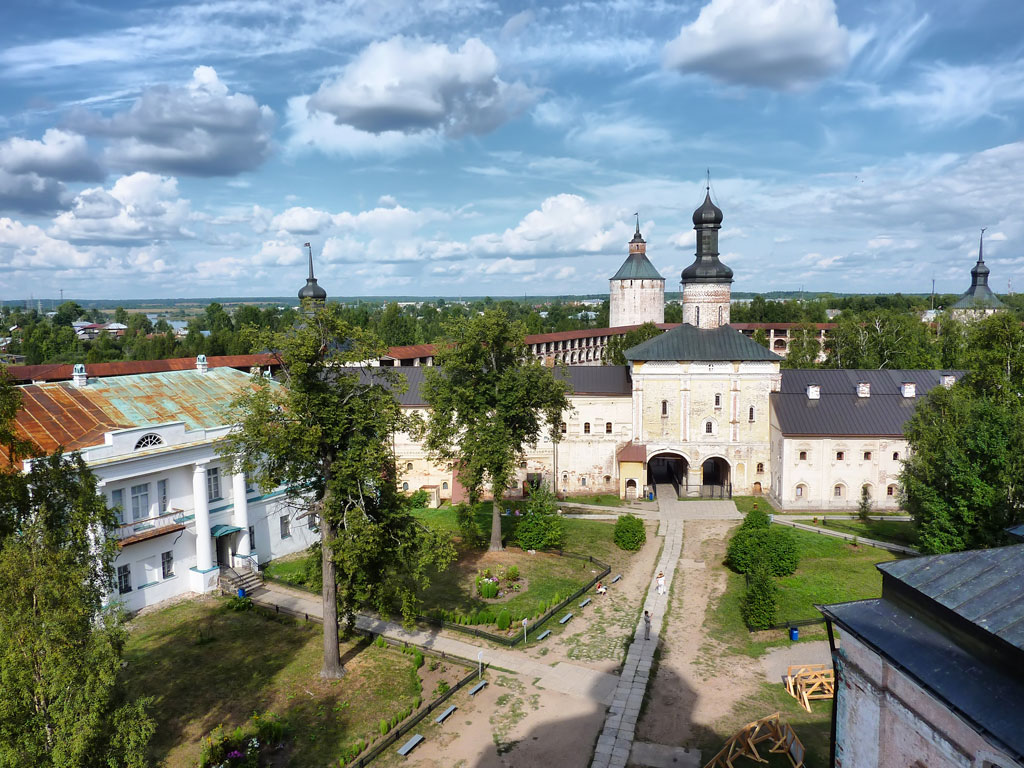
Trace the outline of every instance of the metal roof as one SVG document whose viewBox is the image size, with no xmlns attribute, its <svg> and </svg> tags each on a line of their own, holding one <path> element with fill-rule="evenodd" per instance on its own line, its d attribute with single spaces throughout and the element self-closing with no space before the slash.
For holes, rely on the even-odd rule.
<svg viewBox="0 0 1024 768">
<path fill-rule="evenodd" d="M 728 325 L 712 329 L 701 329 L 688 324 L 684 324 L 627 350 L 625 356 L 628 361 L 778 361 L 782 358 Z"/>
<path fill-rule="evenodd" d="M 86 368 L 88 377 L 100 377 L 119 376 L 196 369 L 196 357 L 140 361 L 120 361 L 105 363 L 87 364 Z M 73 364 L 44 364 L 42 365 L 10 365 L 6 370 L 15 381 L 48 381 L 71 380 L 73 371 Z M 242 369 L 279 365 L 279 360 L 272 354 L 261 354 L 214 356 L 207 357 L 208 368 L 228 367 Z"/>
<path fill-rule="evenodd" d="M 631 253 L 626 259 L 612 278 L 612 280 L 633 279 L 647 279 L 664 280 L 664 279 L 646 256 L 644 253 Z"/>
<path fill-rule="evenodd" d="M 902 437 L 904 425 L 928 391 L 941 384 L 941 377 L 948 374 L 960 378 L 964 372 L 928 370 L 813 370 L 791 369 L 782 371 L 781 391 L 771 393 L 770 401 L 782 434 L 788 436 L 875 436 Z M 914 382 L 917 397 L 904 398 L 900 386 L 905 382 Z M 857 382 L 867 382 L 871 385 L 869 397 L 858 397 Z M 806 387 L 813 384 L 820 386 L 820 399 L 807 398 Z"/>
<path fill-rule="evenodd" d="M 206 374 L 193 370 L 91 379 L 85 387 L 76 387 L 67 381 L 18 386 L 23 399 L 16 420 L 17 430 L 47 454 L 62 446 L 67 451 L 102 444 L 106 431 L 173 422 L 184 422 L 188 429 L 211 428 L 227 424 L 225 412 L 228 405 L 241 389 L 252 381 L 249 374 L 227 367 L 209 370 Z"/>
<path fill-rule="evenodd" d="M 909 559 L 882 563 L 877 566 L 880 570 L 955 613 L 967 621 L 1024 652 L 1024 543 L 1012 546 Z"/>
</svg>

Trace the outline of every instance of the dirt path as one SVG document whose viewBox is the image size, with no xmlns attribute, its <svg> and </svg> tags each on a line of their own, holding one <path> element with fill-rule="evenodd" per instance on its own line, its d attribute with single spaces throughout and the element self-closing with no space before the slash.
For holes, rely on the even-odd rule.
<svg viewBox="0 0 1024 768">
<path fill-rule="evenodd" d="M 755 660 L 730 654 L 705 633 L 704 620 L 708 609 L 716 604 L 726 585 L 726 575 L 719 564 L 724 556 L 727 532 L 737 522 L 730 520 L 688 520 L 684 526 L 683 549 L 673 584 L 672 596 L 657 674 L 648 688 L 649 702 L 637 728 L 637 740 L 676 746 L 689 746 L 695 743 L 702 731 L 732 711 L 735 704 L 754 692 L 764 674 Z"/>
</svg>

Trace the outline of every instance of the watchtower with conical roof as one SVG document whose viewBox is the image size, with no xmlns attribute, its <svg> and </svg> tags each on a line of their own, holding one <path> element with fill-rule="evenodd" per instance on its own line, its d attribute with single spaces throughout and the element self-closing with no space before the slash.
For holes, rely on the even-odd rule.
<svg viewBox="0 0 1024 768">
<path fill-rule="evenodd" d="M 611 327 L 638 325 L 649 322 L 664 323 L 664 299 L 665 281 L 646 256 L 646 243 L 639 230 L 638 214 L 635 235 L 630 242 L 627 259 L 611 279 L 609 292 L 610 306 L 609 323 Z"/>
<path fill-rule="evenodd" d="M 982 229 L 979 244 L 978 259 L 976 264 L 971 271 L 971 286 L 951 308 L 953 315 L 962 319 L 968 319 L 986 316 L 1006 307 L 989 288 L 988 281 L 990 270 L 984 262 L 983 251 L 983 237 L 985 229 Z"/>
<path fill-rule="evenodd" d="M 722 211 L 710 200 L 710 187 L 708 183 L 704 202 L 694 213 L 692 219 L 696 233 L 696 257 L 694 262 L 682 271 L 681 276 L 683 287 L 683 322 L 699 328 L 713 329 L 730 323 L 731 284 L 733 280 L 733 271 L 719 260 L 718 235 L 723 219 Z"/>
</svg>

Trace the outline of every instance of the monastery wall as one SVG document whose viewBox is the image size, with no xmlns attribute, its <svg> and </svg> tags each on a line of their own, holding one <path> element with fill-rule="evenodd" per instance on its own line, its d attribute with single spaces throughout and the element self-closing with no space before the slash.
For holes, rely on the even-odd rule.
<svg viewBox="0 0 1024 768">
<path fill-rule="evenodd" d="M 665 281 L 653 279 L 621 279 L 619 280 L 610 280 L 609 297 L 609 322 L 611 327 L 616 327 L 639 324 L 647 322 L 664 323 L 664 299 Z"/>
</svg>

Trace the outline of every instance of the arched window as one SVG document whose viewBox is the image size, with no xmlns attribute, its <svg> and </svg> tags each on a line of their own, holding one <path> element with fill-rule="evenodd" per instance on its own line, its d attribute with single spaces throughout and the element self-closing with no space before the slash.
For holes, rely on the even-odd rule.
<svg viewBox="0 0 1024 768">
<path fill-rule="evenodd" d="M 404 491 L 408 491 L 409 489 L 409 483 L 407 482 L 403 482 L 402 490 Z"/>
<path fill-rule="evenodd" d="M 898 461 L 900 457 L 900 455 L 898 451 L 892 453 L 892 460 L 894 461 Z"/>
<path fill-rule="evenodd" d="M 586 486 L 586 477 L 582 477 L 581 476 L 580 481 L 581 486 Z"/>
<path fill-rule="evenodd" d="M 413 464 L 410 462 L 408 462 L 406 467 L 407 471 L 412 471 L 413 469 Z"/>
<path fill-rule="evenodd" d="M 723 321 L 723 309 L 720 305 L 718 308 L 718 324 L 721 325 Z"/>
<path fill-rule="evenodd" d="M 759 462 L 756 466 L 756 473 L 759 474 L 763 474 L 764 472 L 764 464 Z"/>
<path fill-rule="evenodd" d="M 140 450 L 151 447 L 159 446 L 164 444 L 163 440 L 159 435 L 152 433 L 148 433 L 139 438 L 134 447 L 134 450 Z"/>
<path fill-rule="evenodd" d="M 560 431 L 563 435 L 567 433 L 567 425 L 563 420 L 560 425 Z"/>
<path fill-rule="evenodd" d="M 786 343 L 784 339 L 778 338 L 774 340 L 773 346 L 774 350 L 781 351 L 785 351 L 786 347 Z"/>
<path fill-rule="evenodd" d="M 668 400 L 661 400 L 661 413 L 662 417 L 666 417 L 668 414 Z"/>
<path fill-rule="evenodd" d="M 834 486 L 833 492 L 835 498 L 842 498 L 844 494 L 844 487 L 841 483 Z"/>
<path fill-rule="evenodd" d="M 836 457 L 836 461 L 844 461 L 845 457 L 845 452 L 843 451 L 837 451 L 835 455 Z"/>
<path fill-rule="evenodd" d="M 748 410 L 748 420 L 751 422 L 755 421 L 755 410 L 753 406 L 750 406 Z"/>
<path fill-rule="evenodd" d="M 590 423 L 585 421 L 584 426 L 584 434 L 590 434 Z"/>
<path fill-rule="evenodd" d="M 871 486 L 868 484 L 864 484 L 861 489 L 861 493 L 867 495 L 871 499 Z"/>
<path fill-rule="evenodd" d="M 872 452 L 870 451 L 865 451 L 863 455 L 864 460 L 869 462 L 872 458 Z"/>
<path fill-rule="evenodd" d="M 714 408 L 721 408 L 722 402 L 722 397 L 720 393 L 716 393 L 714 397 Z"/>
<path fill-rule="evenodd" d="M 519 465 L 520 469 L 526 469 L 527 467 L 527 462 L 525 461 L 521 461 Z"/>
<path fill-rule="evenodd" d="M 611 482 L 612 479 L 610 475 L 605 475 L 603 479 L 606 484 Z"/>
<path fill-rule="evenodd" d="M 805 451 L 800 451 L 799 454 L 799 460 L 803 461 L 807 460 L 807 452 Z"/>
<path fill-rule="evenodd" d="M 612 422 L 606 422 L 605 427 L 605 433 L 608 434 L 612 434 L 613 428 Z"/>
<path fill-rule="evenodd" d="M 449 486 L 448 482 L 446 481 L 445 480 L 442 484 L 442 489 L 444 490 L 448 490 Z"/>
<path fill-rule="evenodd" d="M 805 497 L 806 493 L 806 486 L 802 484 L 798 484 L 795 489 L 795 497 L 798 499 Z"/>
<path fill-rule="evenodd" d="M 563 488 L 567 488 L 568 484 L 568 476 L 567 474 L 563 474 L 562 478 L 562 482 Z"/>
<path fill-rule="evenodd" d="M 713 434 L 713 424 L 710 420 L 705 423 L 705 433 L 708 434 Z"/>
</svg>

